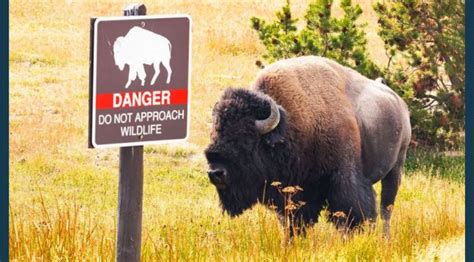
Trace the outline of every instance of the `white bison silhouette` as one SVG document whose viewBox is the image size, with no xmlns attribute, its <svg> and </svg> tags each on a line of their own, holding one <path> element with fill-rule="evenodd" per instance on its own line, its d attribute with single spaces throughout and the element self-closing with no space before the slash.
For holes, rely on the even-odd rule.
<svg viewBox="0 0 474 262">
<path fill-rule="evenodd" d="M 126 89 L 130 86 L 131 82 L 135 80 L 137 76 L 141 81 L 141 85 L 144 86 L 145 82 L 146 74 L 144 69 L 144 65 L 153 65 L 155 72 L 151 81 L 151 85 L 154 84 L 160 72 L 160 63 L 162 63 L 167 72 L 167 79 L 166 84 L 170 83 L 172 71 L 170 66 L 171 52 L 172 47 L 170 42 L 167 38 L 148 30 L 135 26 L 129 30 L 129 31 L 125 36 L 121 36 L 116 39 L 113 46 L 115 65 L 117 65 L 121 71 L 125 68 L 125 64 L 129 64 L 129 71 L 128 80 L 125 86 Z"/>
</svg>

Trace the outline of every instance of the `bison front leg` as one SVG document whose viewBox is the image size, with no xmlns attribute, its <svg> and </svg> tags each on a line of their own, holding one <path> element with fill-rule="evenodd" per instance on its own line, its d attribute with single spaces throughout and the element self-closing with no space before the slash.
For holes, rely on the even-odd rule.
<svg viewBox="0 0 474 262">
<path fill-rule="evenodd" d="M 286 216 L 285 218 L 284 206 L 281 207 L 279 213 L 279 218 L 281 223 L 284 228 L 289 234 L 290 239 L 296 235 L 306 236 L 306 228 L 312 226 L 318 222 L 318 217 L 323 207 L 325 200 L 320 192 L 316 192 L 316 194 L 311 195 L 307 195 L 303 198 L 297 197 L 291 201 L 298 203 L 303 203 L 294 213 L 290 213 L 286 212 Z"/>
<path fill-rule="evenodd" d="M 143 64 L 139 64 L 138 66 L 137 64 L 137 70 L 138 78 L 139 78 L 141 82 L 141 86 L 144 86 L 145 84 L 146 74 L 144 69 L 144 65 Z"/>
<path fill-rule="evenodd" d="M 130 65 L 129 67 L 129 71 L 128 80 L 125 86 L 125 88 L 127 88 L 131 85 L 132 81 L 134 81 L 136 79 L 137 75 L 137 71 L 135 66 Z"/>
<path fill-rule="evenodd" d="M 286 240 L 290 242 L 291 242 L 294 237 L 299 235 L 306 236 L 306 227 L 310 225 L 309 223 L 306 223 L 302 217 L 295 214 L 283 214 L 279 213 L 278 216 L 279 221 L 282 226 L 285 233 Z"/>
<path fill-rule="evenodd" d="M 306 228 L 310 227 L 317 223 L 318 217 L 319 214 L 322 208 L 321 206 L 314 209 L 309 210 L 309 209 L 302 208 L 295 213 L 294 215 L 290 215 L 291 223 L 289 227 L 290 236 L 292 237 L 295 235 L 299 235 L 306 236 Z"/>
</svg>

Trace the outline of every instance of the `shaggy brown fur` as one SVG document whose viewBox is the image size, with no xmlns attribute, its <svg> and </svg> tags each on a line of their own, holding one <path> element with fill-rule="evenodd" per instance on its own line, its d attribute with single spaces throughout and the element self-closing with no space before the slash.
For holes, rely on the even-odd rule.
<svg viewBox="0 0 474 262">
<path fill-rule="evenodd" d="M 326 152 L 326 154 L 317 154 L 318 162 L 331 166 L 340 164 L 337 160 L 343 155 L 351 157 L 356 161 L 360 160 L 361 150 L 360 135 L 354 111 L 345 91 L 348 69 L 340 66 L 332 66 L 330 61 L 322 58 L 306 57 L 296 59 L 284 60 L 271 65 L 260 72 L 252 88 L 256 91 L 264 93 L 271 97 L 288 112 L 288 124 L 295 133 L 295 140 L 298 144 L 298 148 L 302 149 L 302 153 L 311 155 L 315 154 L 311 150 L 316 149 L 320 152 Z"/>
</svg>

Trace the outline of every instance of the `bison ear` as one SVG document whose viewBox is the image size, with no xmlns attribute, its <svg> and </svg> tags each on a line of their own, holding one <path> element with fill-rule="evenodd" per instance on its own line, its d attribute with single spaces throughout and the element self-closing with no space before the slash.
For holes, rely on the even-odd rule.
<svg viewBox="0 0 474 262">
<path fill-rule="evenodd" d="M 262 139 L 267 146 L 273 147 L 276 145 L 284 142 L 286 138 L 287 122 L 287 118 L 286 111 L 280 106 L 278 106 L 278 107 L 280 114 L 280 120 L 277 126 L 270 132 L 266 134 L 262 135 Z"/>
</svg>

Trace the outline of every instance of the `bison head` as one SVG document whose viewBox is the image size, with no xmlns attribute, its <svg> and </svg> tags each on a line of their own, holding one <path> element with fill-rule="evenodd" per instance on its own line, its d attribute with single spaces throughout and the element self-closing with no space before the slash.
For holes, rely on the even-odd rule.
<svg viewBox="0 0 474 262">
<path fill-rule="evenodd" d="M 240 214 L 246 209 L 250 208 L 262 198 L 267 184 L 272 182 L 278 172 L 278 166 L 274 162 L 274 150 L 282 143 L 285 130 L 285 111 L 271 98 L 263 93 L 241 89 L 234 89 L 230 88 L 225 91 L 223 96 L 213 109 L 213 127 L 211 133 L 211 142 L 205 152 L 209 167 L 208 174 L 210 180 L 216 187 L 222 207 L 230 216 L 236 216 Z"/>
<path fill-rule="evenodd" d="M 124 37 L 118 37 L 114 43 L 113 47 L 114 55 L 114 59 L 115 65 L 117 65 L 121 71 L 124 69 L 125 64 L 124 53 L 122 49 L 124 40 Z"/>
</svg>

